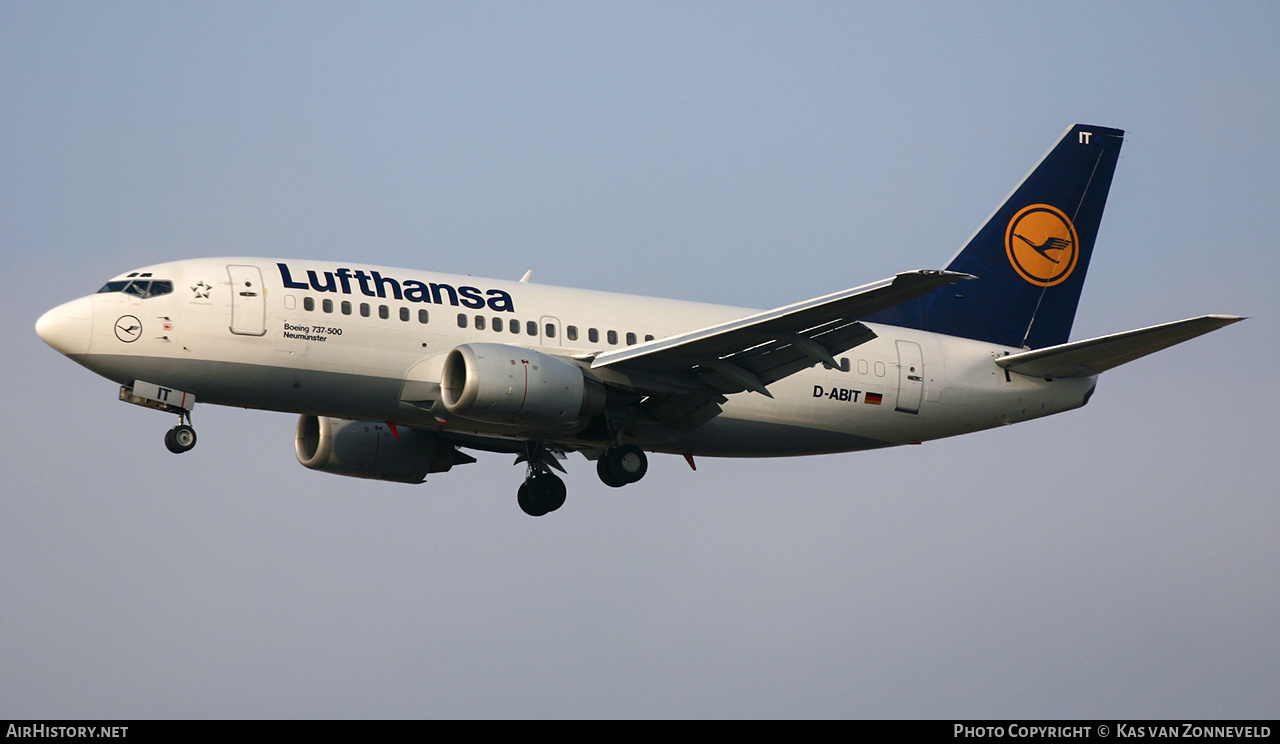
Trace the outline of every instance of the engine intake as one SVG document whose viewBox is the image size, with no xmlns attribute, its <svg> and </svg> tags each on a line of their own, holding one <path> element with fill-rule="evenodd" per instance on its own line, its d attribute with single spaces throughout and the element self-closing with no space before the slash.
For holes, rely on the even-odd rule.
<svg viewBox="0 0 1280 744">
<path fill-rule="evenodd" d="M 579 365 L 529 349 L 502 344 L 475 343 L 458 346 L 446 354 L 441 383 L 441 401 L 451 413 L 475 420 L 493 423 L 556 426 L 578 424 L 604 411 L 605 389 L 598 381 L 588 379 Z"/>
<path fill-rule="evenodd" d="M 422 483 L 428 473 L 447 472 L 453 465 L 474 462 L 473 458 L 458 451 L 452 444 L 441 441 L 431 433 L 408 428 L 400 429 L 398 439 L 386 424 L 302 415 L 298 421 L 295 440 L 295 452 L 300 463 L 310 469 L 347 476 L 407 483 Z"/>
</svg>

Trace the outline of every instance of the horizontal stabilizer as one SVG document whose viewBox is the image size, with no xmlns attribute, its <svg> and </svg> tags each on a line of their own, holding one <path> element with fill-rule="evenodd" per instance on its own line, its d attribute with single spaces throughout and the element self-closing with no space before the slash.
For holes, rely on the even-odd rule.
<svg viewBox="0 0 1280 744">
<path fill-rule="evenodd" d="M 1200 317 L 1014 354 L 996 359 L 996 364 L 1010 371 L 1034 377 L 1048 379 L 1092 376 L 1147 355 L 1245 319 L 1239 316 L 1219 315 L 1208 315 Z"/>
</svg>

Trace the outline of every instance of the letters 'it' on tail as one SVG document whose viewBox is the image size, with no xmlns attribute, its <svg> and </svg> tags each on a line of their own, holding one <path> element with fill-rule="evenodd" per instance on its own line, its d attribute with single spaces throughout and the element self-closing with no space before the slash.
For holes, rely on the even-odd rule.
<svg viewBox="0 0 1280 744">
<path fill-rule="evenodd" d="M 1014 346 L 1035 349 L 1067 343 L 1123 139 L 1123 130 L 1075 124 L 1063 136 L 945 268 L 973 275 L 978 279 L 942 289 L 869 317 L 865 320 Z"/>
</svg>

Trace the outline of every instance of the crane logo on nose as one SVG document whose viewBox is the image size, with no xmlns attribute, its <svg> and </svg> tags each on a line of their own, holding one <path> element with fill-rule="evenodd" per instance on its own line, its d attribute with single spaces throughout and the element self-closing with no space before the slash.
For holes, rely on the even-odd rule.
<svg viewBox="0 0 1280 744">
<path fill-rule="evenodd" d="M 142 326 L 140 320 L 134 316 L 130 315 L 126 315 L 118 319 L 115 324 L 114 331 L 118 339 L 126 343 L 132 343 L 140 338 L 142 331 Z"/>
</svg>

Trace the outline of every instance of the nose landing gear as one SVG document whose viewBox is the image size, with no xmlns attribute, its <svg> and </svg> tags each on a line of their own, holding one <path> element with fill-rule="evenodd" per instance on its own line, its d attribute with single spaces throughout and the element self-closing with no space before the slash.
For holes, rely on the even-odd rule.
<svg viewBox="0 0 1280 744">
<path fill-rule="evenodd" d="M 164 439 L 166 447 L 173 453 L 180 454 L 187 452 L 195 446 L 196 440 L 196 434 L 191 426 L 185 424 L 181 424 L 166 432 Z"/>
<path fill-rule="evenodd" d="M 191 409 L 195 404 L 196 396 L 192 393 L 139 380 L 136 380 L 132 386 L 122 385 L 119 392 L 119 400 L 132 404 L 178 415 L 178 424 L 166 433 L 164 439 L 166 447 L 173 454 L 184 454 L 195 446 L 197 437 L 191 423 Z"/>
<path fill-rule="evenodd" d="M 189 414 L 179 416 L 179 424 L 165 433 L 164 441 L 167 449 L 174 454 L 181 454 L 190 450 L 195 446 L 197 439 L 195 431 L 189 422 Z"/>
</svg>

